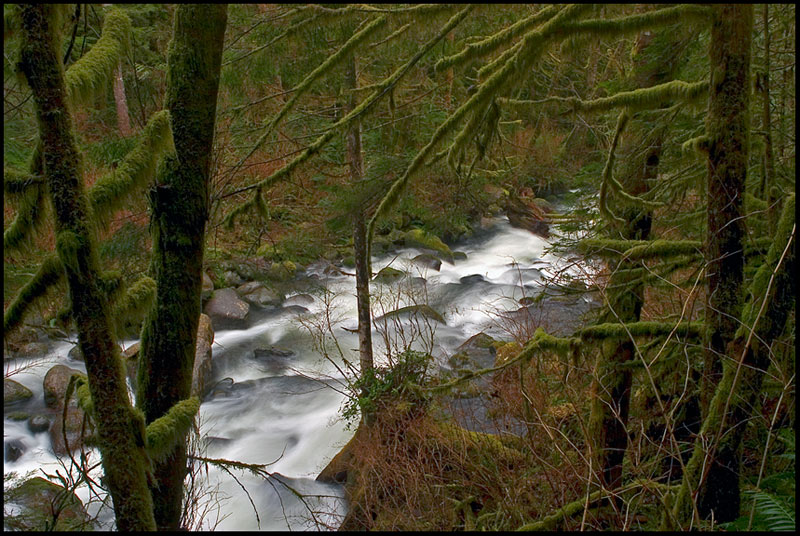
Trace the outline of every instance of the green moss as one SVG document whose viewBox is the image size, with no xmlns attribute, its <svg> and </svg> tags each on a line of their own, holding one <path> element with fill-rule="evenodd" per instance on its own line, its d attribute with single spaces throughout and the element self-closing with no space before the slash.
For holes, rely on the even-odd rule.
<svg viewBox="0 0 800 536">
<path fill-rule="evenodd" d="M 4 315 L 4 336 L 8 336 L 9 333 L 20 325 L 26 311 L 35 300 L 44 296 L 47 290 L 60 280 L 63 275 L 63 267 L 57 255 L 48 255 L 32 278 L 22 287 L 17 295 L 5 310 Z"/>
<path fill-rule="evenodd" d="M 131 31 L 131 23 L 129 18 L 123 11 L 114 9 L 106 13 L 101 37 L 89 51 L 80 59 L 70 66 L 65 75 L 67 93 L 72 106 L 82 106 L 90 104 L 98 96 L 104 94 L 113 77 L 118 65 L 129 47 L 129 38 Z"/>
<path fill-rule="evenodd" d="M 197 397 L 192 397 L 176 404 L 164 415 L 150 423 L 146 428 L 146 445 L 148 454 L 155 460 L 162 460 L 174 450 L 176 446 L 184 440 L 192 425 L 201 403 Z"/>
<path fill-rule="evenodd" d="M 404 239 L 406 247 L 412 247 L 430 250 L 442 257 L 442 260 L 446 260 L 453 263 L 453 252 L 449 247 L 436 236 L 422 229 L 415 228 L 408 231 L 405 235 Z"/>
</svg>

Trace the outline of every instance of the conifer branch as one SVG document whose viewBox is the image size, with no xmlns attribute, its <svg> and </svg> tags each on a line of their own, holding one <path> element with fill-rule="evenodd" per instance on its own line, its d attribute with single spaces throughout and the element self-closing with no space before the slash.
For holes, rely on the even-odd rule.
<svg viewBox="0 0 800 536">
<path fill-rule="evenodd" d="M 289 176 L 294 169 L 315 154 L 343 129 L 348 127 L 350 123 L 371 108 L 382 97 L 392 89 L 413 66 L 467 16 L 474 6 L 469 5 L 453 16 L 437 35 L 427 42 L 411 59 L 378 85 L 373 93 L 349 113 L 330 127 L 329 131 L 318 138 L 299 155 L 288 164 L 261 181 L 231 193 L 239 193 L 247 190 L 265 188 Z M 223 224 L 230 224 L 230 214 L 224 219 Z M 254 206 L 256 200 L 252 199 L 247 203 L 249 207 Z M 240 210 L 235 213 L 240 214 Z"/>
<path fill-rule="evenodd" d="M 351 55 L 352 50 L 366 39 L 387 21 L 386 17 L 379 17 L 349 39 L 336 53 L 329 57 L 321 64 L 304 78 L 299 84 L 292 89 L 293 94 L 291 98 L 271 120 L 267 125 L 265 131 L 246 155 L 230 170 L 230 174 L 235 173 L 264 143 L 277 125 L 293 107 L 297 100 L 309 90 L 312 84 L 324 74 L 328 73 L 333 67 Z"/>
</svg>

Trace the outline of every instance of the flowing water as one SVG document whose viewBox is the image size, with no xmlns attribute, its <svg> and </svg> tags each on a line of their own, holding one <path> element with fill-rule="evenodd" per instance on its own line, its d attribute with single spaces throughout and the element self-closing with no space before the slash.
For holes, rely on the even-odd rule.
<svg viewBox="0 0 800 536">
<path fill-rule="evenodd" d="M 201 453 L 208 458 L 232 460 L 253 464 L 269 464 L 265 469 L 273 475 L 265 479 L 246 472 L 230 469 L 236 480 L 224 470 L 210 464 L 198 482 L 208 490 L 216 490 L 216 502 L 221 508 L 208 510 L 203 527 L 224 530 L 270 530 L 336 528 L 346 510 L 341 486 L 314 481 L 318 474 L 354 433 L 340 416 L 346 397 L 350 364 L 358 362 L 357 352 L 355 283 L 353 277 L 320 265 L 310 267 L 280 307 L 262 310 L 252 306 L 249 329 L 215 332 L 213 380 L 199 412 Z M 459 345 L 481 331 L 498 338 L 509 339 L 516 324 L 508 322 L 502 312 L 520 310 L 519 299 L 540 293 L 543 281 L 563 267 L 565 260 L 545 251 L 549 244 L 545 239 L 512 227 L 505 218 L 494 221 L 494 226 L 455 248 L 467 255 L 451 263 L 443 262 L 438 271 L 410 261 L 422 252 L 409 247 L 389 256 L 373 258 L 373 272 L 390 265 L 409 274 L 392 282 L 372 283 L 374 317 L 378 319 L 373 335 L 377 363 L 386 363 L 388 356 L 409 347 L 430 352 L 442 366 Z M 25 452 L 13 462 L 4 462 L 4 473 L 46 470 L 52 473 L 59 467 L 51 451 L 47 432 L 31 433 L 25 421 L 14 421 L 5 416 L 4 442 L 21 442 Z M 82 363 L 66 357 L 72 343 L 60 342 L 53 346 L 46 361 L 12 377 L 34 392 L 33 400 L 43 401 L 42 378 L 55 362 L 85 371 Z M 443 316 L 445 324 L 420 313 L 380 316 L 404 306 L 424 303 Z M 89 491 L 80 488 L 78 494 L 85 502 Z M 99 519 L 114 522 L 108 510 Z M 575 267 L 566 269 L 580 275 Z"/>
</svg>

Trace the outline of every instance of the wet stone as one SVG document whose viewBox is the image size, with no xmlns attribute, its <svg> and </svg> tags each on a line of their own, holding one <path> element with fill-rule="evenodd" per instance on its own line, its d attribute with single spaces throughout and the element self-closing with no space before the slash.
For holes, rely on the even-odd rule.
<svg viewBox="0 0 800 536">
<path fill-rule="evenodd" d="M 4 443 L 4 461 L 9 462 L 13 462 L 20 458 L 27 449 L 25 443 L 20 439 L 12 439 Z"/>
<path fill-rule="evenodd" d="M 51 422 L 50 418 L 45 415 L 32 415 L 28 421 L 28 427 L 32 433 L 38 433 L 46 431 L 49 429 Z"/>
</svg>

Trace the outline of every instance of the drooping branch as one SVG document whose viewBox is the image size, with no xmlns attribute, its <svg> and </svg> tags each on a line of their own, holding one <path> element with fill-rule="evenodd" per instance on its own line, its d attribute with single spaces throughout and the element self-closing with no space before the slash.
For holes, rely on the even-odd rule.
<svg viewBox="0 0 800 536">
<path fill-rule="evenodd" d="M 163 110 L 153 115 L 146 125 L 139 142 L 125 157 L 114 171 L 100 178 L 87 192 L 96 225 L 104 225 L 118 209 L 122 208 L 133 193 L 138 192 L 153 178 L 157 163 L 162 154 L 173 147 L 169 116 L 169 111 Z"/>
<path fill-rule="evenodd" d="M 113 80 L 115 72 L 120 61 L 124 56 L 130 45 L 131 22 L 128 16 L 121 11 L 114 9 L 105 14 L 101 37 L 85 55 L 69 67 L 65 74 L 68 99 L 73 107 L 90 104 L 96 96 L 103 94 L 108 86 Z"/>
</svg>

